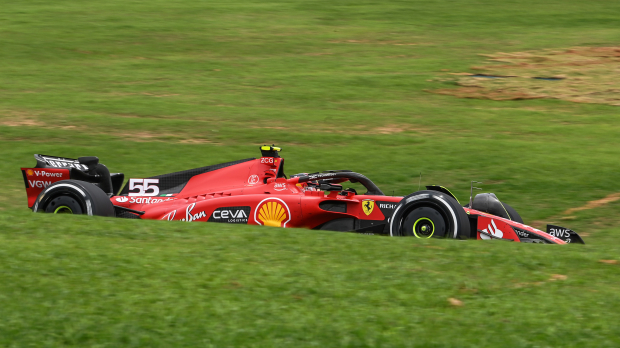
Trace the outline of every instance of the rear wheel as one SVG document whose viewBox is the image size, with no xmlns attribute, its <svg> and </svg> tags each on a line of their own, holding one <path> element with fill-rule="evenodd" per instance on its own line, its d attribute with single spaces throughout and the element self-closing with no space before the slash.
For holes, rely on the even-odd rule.
<svg viewBox="0 0 620 348">
<path fill-rule="evenodd" d="M 62 214 L 82 214 L 83 212 L 82 207 L 75 198 L 67 195 L 62 195 L 54 198 L 49 202 L 45 208 L 45 213 Z"/>
<path fill-rule="evenodd" d="M 34 212 L 40 212 L 56 214 L 82 214 L 98 216 L 107 216 L 111 217 L 115 216 L 114 207 L 106 193 L 98 187 L 91 183 L 77 180 L 64 180 L 55 183 L 49 186 L 38 196 L 33 209 Z"/>
</svg>

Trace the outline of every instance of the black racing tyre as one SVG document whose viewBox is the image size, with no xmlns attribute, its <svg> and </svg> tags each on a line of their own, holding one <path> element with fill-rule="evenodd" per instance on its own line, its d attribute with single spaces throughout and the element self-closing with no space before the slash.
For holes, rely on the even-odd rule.
<svg viewBox="0 0 620 348">
<path fill-rule="evenodd" d="M 417 238 L 427 238 L 445 236 L 446 224 L 444 219 L 440 212 L 433 207 L 424 206 L 420 206 L 412 210 L 411 210 L 404 220 L 401 235 L 408 236 L 413 236 Z"/>
<path fill-rule="evenodd" d="M 64 180 L 52 184 L 39 194 L 33 208 L 33 212 L 40 212 L 58 214 L 82 214 L 94 216 L 100 216 L 115 217 L 115 212 L 114 207 L 107 194 L 98 187 L 91 183 L 77 180 Z"/>
<path fill-rule="evenodd" d="M 510 216 L 510 220 L 523 224 L 524 223 L 523 220 L 516 210 L 506 203 L 504 202 L 502 202 L 502 204 L 509 215 Z"/>
<path fill-rule="evenodd" d="M 425 190 L 413 193 L 403 198 L 396 207 L 390 221 L 390 234 L 393 236 L 411 236 L 419 238 L 456 238 L 465 239 L 470 237 L 470 229 L 469 218 L 465 211 L 454 198 L 442 192 L 431 190 Z"/>
</svg>

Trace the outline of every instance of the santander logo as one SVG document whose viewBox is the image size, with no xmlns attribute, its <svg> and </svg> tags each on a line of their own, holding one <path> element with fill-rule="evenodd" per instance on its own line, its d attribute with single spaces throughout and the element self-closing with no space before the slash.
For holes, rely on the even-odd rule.
<svg viewBox="0 0 620 348">
<path fill-rule="evenodd" d="M 497 227 L 494 220 L 492 218 L 491 220 L 491 225 L 486 226 L 488 227 L 482 231 L 486 233 L 487 233 L 497 238 L 503 238 L 503 232 L 498 228 Z M 484 234 L 480 234 L 481 239 L 485 239 L 486 240 L 491 239 L 493 238 L 489 236 Z"/>
</svg>

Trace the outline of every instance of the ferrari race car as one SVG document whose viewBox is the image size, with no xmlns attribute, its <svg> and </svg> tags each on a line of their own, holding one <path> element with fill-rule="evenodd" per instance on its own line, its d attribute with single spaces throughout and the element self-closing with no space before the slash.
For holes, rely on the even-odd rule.
<svg viewBox="0 0 620 348">
<path fill-rule="evenodd" d="M 335 170 L 286 176 L 284 172 L 284 159 L 279 156 L 280 148 L 272 146 L 261 146 L 262 157 L 245 159 L 144 178 L 131 178 L 124 184 L 124 173 L 112 173 L 95 157 L 82 157 L 75 159 L 35 154 L 37 165 L 33 168 L 21 168 L 28 198 L 28 207 L 35 212 L 81 214 L 123 218 L 214 222 L 302 228 L 394 236 L 411 236 L 419 238 L 497 239 L 521 242 L 555 244 L 584 243 L 578 234 L 567 228 L 549 225 L 546 232 L 525 225 L 517 212 L 507 204 L 502 202 L 492 193 L 482 193 L 470 198 L 469 204 L 462 206 L 451 192 L 442 186 L 432 186 L 404 197 L 386 196 L 367 176 L 348 170 Z M 343 189 L 344 182 L 359 183 L 368 191 L 359 195 L 354 188 Z"/>
</svg>

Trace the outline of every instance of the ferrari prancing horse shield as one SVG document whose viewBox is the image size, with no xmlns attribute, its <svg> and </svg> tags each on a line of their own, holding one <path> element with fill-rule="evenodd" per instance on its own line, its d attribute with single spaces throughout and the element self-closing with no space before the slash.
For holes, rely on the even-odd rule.
<svg viewBox="0 0 620 348">
<path fill-rule="evenodd" d="M 366 199 L 362 201 L 362 208 L 364 212 L 367 216 L 371 214 L 374 208 L 375 204 L 374 200 L 368 199 Z"/>
</svg>

